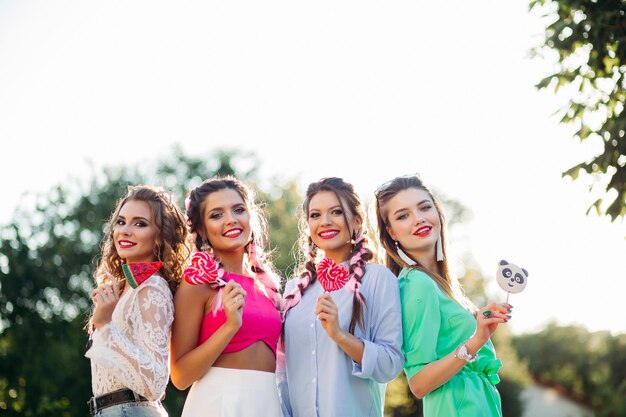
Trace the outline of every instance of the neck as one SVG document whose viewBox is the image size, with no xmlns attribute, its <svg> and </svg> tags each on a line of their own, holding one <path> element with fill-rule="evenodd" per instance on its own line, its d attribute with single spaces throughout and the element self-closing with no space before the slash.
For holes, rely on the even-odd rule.
<svg viewBox="0 0 626 417">
<path fill-rule="evenodd" d="M 435 255 L 435 251 L 434 247 L 424 251 L 413 251 L 409 252 L 412 258 L 414 259 L 421 265 L 428 270 L 437 273 L 437 264 Z"/>
<path fill-rule="evenodd" d="M 337 264 L 347 261 L 350 255 L 351 251 L 351 245 L 345 245 L 345 246 L 336 250 L 330 251 L 324 251 L 324 256 L 333 259 Z"/>
<path fill-rule="evenodd" d="M 244 253 L 243 249 L 239 251 L 227 252 L 215 252 L 215 254 L 220 260 L 223 266 L 225 271 L 231 273 L 239 275 L 248 275 L 251 273 L 245 268 L 244 257 Z"/>
</svg>

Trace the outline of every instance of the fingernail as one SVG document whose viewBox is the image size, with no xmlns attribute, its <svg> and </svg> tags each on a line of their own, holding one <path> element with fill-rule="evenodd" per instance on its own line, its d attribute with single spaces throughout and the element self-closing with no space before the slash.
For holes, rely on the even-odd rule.
<svg viewBox="0 0 626 417">
<path fill-rule="evenodd" d="M 509 304 L 509 307 L 512 308 L 514 308 L 512 307 L 514 306 Z"/>
<path fill-rule="evenodd" d="M 511 315 L 506 315 L 506 316 L 509 320 L 511 317 Z"/>
<path fill-rule="evenodd" d="M 507 312 L 511 312 L 513 311 L 509 308 L 508 307 Z"/>
</svg>

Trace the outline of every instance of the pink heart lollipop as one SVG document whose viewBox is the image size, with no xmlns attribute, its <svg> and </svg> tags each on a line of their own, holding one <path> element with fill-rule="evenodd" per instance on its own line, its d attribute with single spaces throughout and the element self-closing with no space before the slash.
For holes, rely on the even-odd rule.
<svg viewBox="0 0 626 417">
<path fill-rule="evenodd" d="M 335 291 L 342 288 L 348 280 L 349 276 L 349 271 L 343 264 L 337 264 L 332 258 L 325 258 L 317 265 L 317 273 L 318 279 L 325 292 Z"/>
<path fill-rule="evenodd" d="M 205 252 L 195 252 L 191 258 L 190 264 L 183 272 L 184 277 L 187 282 L 194 285 L 200 285 L 206 283 L 216 283 L 220 286 L 227 284 L 220 278 L 223 276 L 223 270 L 212 254 Z"/>
</svg>

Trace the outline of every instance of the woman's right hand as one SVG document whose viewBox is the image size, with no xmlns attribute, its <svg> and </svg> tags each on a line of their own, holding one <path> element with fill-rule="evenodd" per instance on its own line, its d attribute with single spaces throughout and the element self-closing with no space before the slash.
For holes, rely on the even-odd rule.
<svg viewBox="0 0 626 417">
<path fill-rule="evenodd" d="M 477 318 L 477 326 L 476 331 L 473 337 L 480 345 L 481 348 L 496 330 L 499 324 L 508 322 L 511 317 L 512 306 L 507 303 L 493 303 L 478 310 L 476 318 Z M 485 314 L 486 310 L 489 312 L 487 316 Z"/>
<path fill-rule="evenodd" d="M 247 294 L 245 290 L 237 282 L 230 280 L 222 290 L 222 302 L 226 317 L 226 324 L 238 329 L 242 326 L 242 320 L 243 308 L 245 304 L 245 297 Z"/>
</svg>

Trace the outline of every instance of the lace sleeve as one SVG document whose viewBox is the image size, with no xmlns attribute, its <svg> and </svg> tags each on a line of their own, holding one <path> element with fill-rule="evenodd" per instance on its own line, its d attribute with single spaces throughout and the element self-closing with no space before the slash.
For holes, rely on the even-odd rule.
<svg viewBox="0 0 626 417">
<path fill-rule="evenodd" d="M 122 324 L 115 318 L 106 325 L 95 331 L 93 335 L 93 345 L 85 356 L 105 367 L 129 388 L 152 401 L 159 399 L 164 392 L 169 378 L 169 339 L 173 318 L 173 304 L 171 292 L 162 278 L 158 277 L 145 282 L 136 289 L 126 304 L 122 306 Z"/>
</svg>

